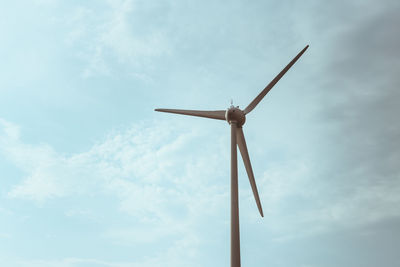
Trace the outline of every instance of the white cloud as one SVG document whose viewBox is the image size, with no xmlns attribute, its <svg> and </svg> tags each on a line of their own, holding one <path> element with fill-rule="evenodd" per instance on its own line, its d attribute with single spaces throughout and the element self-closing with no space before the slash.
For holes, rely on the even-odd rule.
<svg viewBox="0 0 400 267">
<path fill-rule="evenodd" d="M 16 140 L 19 138 L 20 134 L 20 130 L 18 126 L 1 118 L 0 119 L 0 126 L 1 126 L 4 133 L 10 140 Z"/>
<path fill-rule="evenodd" d="M 105 5 L 109 7 L 106 11 L 97 12 L 96 7 L 91 7 L 79 6 L 75 9 L 73 14 L 65 18 L 70 29 L 66 36 L 65 41 L 70 47 L 80 43 L 80 48 L 77 55 L 87 63 L 81 75 L 87 78 L 98 74 L 107 76 L 116 74 L 112 70 L 117 68 L 109 66 L 116 63 L 121 65 L 128 64 L 131 76 L 140 79 L 148 80 L 150 78 L 146 74 L 146 69 L 152 68 L 154 60 L 171 52 L 171 46 L 163 29 L 163 25 L 158 25 L 161 27 L 150 27 L 148 17 L 143 17 L 142 12 L 146 12 L 146 10 L 137 10 L 135 1 L 126 0 L 124 1 L 105 1 Z M 146 19 L 145 23 L 142 19 Z"/>
<path fill-rule="evenodd" d="M 216 154 L 210 157 L 197 158 L 184 152 L 190 143 L 197 139 L 198 132 L 186 129 L 181 125 L 173 125 L 162 122 L 150 126 L 142 124 L 134 126 L 124 131 L 113 133 L 87 151 L 70 155 L 59 154 L 47 144 L 27 145 L 20 139 L 18 127 L 3 120 L 0 131 L 0 151 L 13 163 L 25 173 L 23 179 L 14 186 L 8 194 L 8 198 L 27 200 L 44 205 L 50 200 L 54 203 L 59 198 L 74 198 L 80 196 L 112 197 L 117 201 L 120 213 L 128 215 L 134 220 L 129 226 L 123 224 L 118 226 L 106 225 L 102 237 L 115 243 L 124 245 L 139 244 L 155 244 L 161 239 L 167 237 L 174 243 L 155 255 L 153 259 L 138 259 L 138 263 L 129 266 L 186 266 L 192 263 L 199 245 L 197 228 L 210 216 L 216 218 L 216 225 L 221 218 L 220 210 L 227 198 L 224 186 L 218 185 L 207 186 L 221 174 L 213 171 L 221 165 L 222 156 Z M 77 216 L 99 223 L 99 217 L 94 210 L 76 207 L 70 208 L 63 213 L 68 217 Z M 79 266 L 80 262 L 63 260 L 59 262 L 42 263 L 54 266 Z M 126 266 L 117 264 L 108 266 Z M 175 135 L 179 130 L 180 136 Z"/>
<path fill-rule="evenodd" d="M 9 193 L 11 197 L 31 199 L 35 201 L 44 201 L 50 198 L 91 192 L 91 187 L 96 188 L 99 192 L 112 191 L 122 198 L 128 199 L 132 196 L 141 196 L 151 209 L 152 202 L 147 201 L 152 197 L 157 203 L 157 196 L 167 192 L 165 186 L 159 187 L 158 182 L 171 183 L 178 183 L 179 176 L 186 175 L 185 170 L 192 162 L 188 161 L 188 165 L 182 165 L 182 169 L 175 170 L 175 167 L 184 161 L 184 155 L 179 155 L 179 151 L 194 137 L 193 133 L 183 130 L 180 136 L 171 138 L 172 127 L 162 123 L 154 127 L 147 127 L 135 126 L 125 132 L 117 133 L 108 137 L 101 143 L 95 145 L 88 151 L 67 156 L 56 152 L 53 148 L 46 144 L 32 145 L 23 143 L 19 136 L 19 130 L 17 126 L 2 120 L 3 132 L 1 143 L 2 150 L 7 157 L 27 174 L 24 180 Z"/>
<path fill-rule="evenodd" d="M 166 250 L 163 254 L 156 258 L 148 258 L 143 261 L 132 261 L 128 262 L 110 261 L 106 261 L 94 259 L 76 258 L 67 258 L 56 260 L 40 260 L 20 261 L 14 266 L 23 267 L 27 266 L 32 267 L 40 266 L 41 267 L 88 267 L 86 266 L 95 267 L 159 267 L 190 266 L 201 266 L 192 259 L 197 256 L 195 251 L 191 250 L 190 247 L 197 242 L 195 238 L 191 237 L 188 238 L 177 241 L 170 249 Z"/>
<path fill-rule="evenodd" d="M 265 202 L 270 204 L 266 207 L 267 211 L 273 209 L 278 209 L 279 202 L 286 198 L 294 195 L 306 197 L 310 196 L 312 193 L 307 190 L 312 182 L 311 171 L 308 163 L 299 160 L 297 161 L 280 163 L 270 167 L 264 173 L 259 182 L 261 190 L 263 191 Z"/>
<path fill-rule="evenodd" d="M 268 168 L 257 181 L 265 215 L 265 223 L 273 236 L 273 240 L 280 242 L 333 231 L 340 229 L 358 228 L 381 222 L 386 220 L 400 217 L 400 211 L 398 207 L 400 203 L 400 197 L 398 193 L 400 189 L 400 179 L 383 179 L 378 183 L 374 184 L 366 183 L 360 185 L 350 184 L 342 185 L 331 181 L 329 176 L 316 175 L 317 168 L 311 163 L 298 160 L 282 162 Z M 254 200 L 251 192 L 247 189 L 242 191 L 246 198 L 251 198 L 250 205 L 245 209 L 244 216 L 250 217 L 255 226 L 259 221 L 253 204 Z M 355 174 L 348 173 L 348 179 L 352 178 Z"/>
<path fill-rule="evenodd" d="M 118 4 L 111 5 L 113 14 L 111 19 L 105 26 L 105 32 L 100 36 L 105 45 L 113 49 L 119 57 L 119 61 L 134 60 L 141 57 L 158 56 L 169 51 L 162 29 L 154 30 L 145 30 L 145 33 L 139 34 L 139 30 L 145 26 L 140 23 L 140 20 L 135 20 L 133 19 L 139 15 L 135 9 L 135 1 L 123 1 Z M 129 17 L 133 18 L 132 23 L 129 23 Z"/>
<path fill-rule="evenodd" d="M 218 139 L 207 147 L 190 144 L 208 134 L 199 127 L 188 131 L 187 125 L 162 122 L 136 125 L 122 131 L 115 131 L 87 151 L 70 155 L 61 154 L 46 144 L 26 144 L 21 139 L 18 126 L 1 119 L 0 140 L 0 151 L 26 174 L 23 179 L 14 186 L 8 194 L 11 199 L 24 199 L 42 203 L 59 198 L 82 196 L 111 196 L 118 204 L 118 212 L 134 219 L 131 225 L 108 225 L 100 235 L 118 245 L 152 244 L 166 238 L 174 244 L 156 253 L 152 259 L 140 259 L 128 266 L 183 266 L 192 265 L 200 255 L 199 248 L 207 242 L 218 239 L 218 234 L 209 228 L 203 229 L 211 217 L 216 230 L 228 228 L 229 186 L 227 177 L 229 168 L 228 147 L 227 137 Z M 344 227 L 352 227 L 372 223 L 400 215 L 397 208 L 400 202 L 397 192 L 400 188 L 399 182 L 360 187 L 349 194 L 345 193 L 338 198 L 331 198 L 321 177 L 315 177 L 311 163 L 299 159 L 270 165 L 257 180 L 266 218 L 260 222 L 248 182 L 240 191 L 242 210 L 241 217 L 245 224 L 254 225 L 262 231 L 269 231 L 275 241 L 282 241 Z M 84 207 L 65 210 L 65 216 L 81 216 L 99 222 L 96 212 Z M 62 260 L 50 266 L 79 266 L 85 261 Z M 126 266 L 125 263 L 91 262 L 100 266 Z"/>
<path fill-rule="evenodd" d="M 321 216 L 315 217 L 320 219 L 323 224 L 338 224 L 346 226 L 350 225 L 355 227 L 366 224 L 375 223 L 388 218 L 400 217 L 400 212 L 398 208 L 400 204 L 400 197 L 398 193 L 400 189 L 400 182 L 395 180 L 387 181 L 377 185 L 362 186 L 354 190 L 351 195 L 346 196 L 332 204 L 324 207 L 319 211 L 320 215 Z"/>
</svg>

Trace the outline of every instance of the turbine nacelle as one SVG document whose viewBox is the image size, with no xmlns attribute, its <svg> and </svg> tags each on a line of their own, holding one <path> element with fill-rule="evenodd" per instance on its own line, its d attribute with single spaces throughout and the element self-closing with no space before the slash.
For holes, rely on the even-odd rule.
<svg viewBox="0 0 400 267">
<path fill-rule="evenodd" d="M 238 107 L 231 106 L 230 108 L 226 110 L 225 117 L 226 121 L 230 124 L 232 123 L 236 123 L 237 127 L 240 127 L 245 123 L 246 119 L 244 111 L 243 111 Z"/>
</svg>

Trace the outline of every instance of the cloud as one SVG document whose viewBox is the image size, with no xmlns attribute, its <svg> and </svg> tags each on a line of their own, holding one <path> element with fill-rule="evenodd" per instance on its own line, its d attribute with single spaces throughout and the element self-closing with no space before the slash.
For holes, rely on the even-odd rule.
<svg viewBox="0 0 400 267">
<path fill-rule="evenodd" d="M 1 119 L 0 132 L 0 152 L 12 163 L 22 170 L 25 175 L 7 194 L 11 200 L 28 200 L 45 207 L 47 203 L 54 203 L 60 199 L 91 198 L 101 199 L 111 196 L 112 200 L 117 203 L 117 216 L 127 215 L 130 219 L 128 224 L 124 219 L 117 225 L 107 223 L 108 220 L 98 214 L 98 209 L 80 201 L 80 207 L 68 207 L 64 214 L 69 217 L 83 217 L 94 223 L 104 225 L 105 229 L 99 235 L 117 245 L 130 246 L 137 244 L 146 244 L 156 247 L 152 253 L 153 259 L 141 259 L 138 254 L 137 263 L 129 266 L 187 266 L 196 262 L 198 247 L 204 245 L 197 229 L 202 228 L 210 216 L 216 220 L 216 224 L 224 224 L 226 218 L 220 213 L 222 204 L 229 203 L 225 184 L 221 182 L 220 176 L 223 172 L 216 171 L 224 157 L 217 153 L 207 157 L 208 149 L 189 155 L 187 151 L 189 143 L 195 141 L 201 131 L 189 130 L 183 125 L 160 122 L 148 125 L 144 124 L 136 125 L 122 131 L 115 131 L 87 151 L 68 155 L 59 153 L 47 144 L 32 145 L 24 143 L 21 139 L 18 126 Z M 56 264 L 60 266 L 81 266 L 85 261 L 76 261 L 67 259 L 57 262 L 43 262 L 43 264 Z M 95 266 L 126 266 L 123 264 L 116 264 L 97 262 L 89 262 Z M 218 139 L 211 147 L 220 146 Z M 166 238 L 172 241 L 165 243 L 159 242 Z M 216 237 L 208 236 L 209 241 Z"/>
<path fill-rule="evenodd" d="M 140 19 L 128 19 L 130 18 L 141 17 L 137 12 L 134 1 L 124 1 L 119 4 L 115 4 L 111 5 L 113 12 L 112 18 L 110 22 L 105 25 L 106 31 L 101 34 L 101 39 L 106 46 L 113 49 L 117 54 L 120 61 L 130 60 L 134 61 L 138 59 L 144 60 L 145 58 L 162 55 L 168 51 L 168 46 L 161 27 L 156 29 L 148 25 L 144 25 L 140 23 Z M 152 23 L 147 20 L 147 24 Z"/>
<path fill-rule="evenodd" d="M 153 190 L 162 190 L 162 188 L 153 187 L 156 183 L 167 185 L 183 181 L 182 176 L 193 162 L 188 161 L 188 165 L 183 164 L 183 170 L 176 170 L 175 167 L 183 162 L 184 156 L 179 155 L 180 150 L 194 137 L 194 133 L 183 129 L 182 134 L 176 137 L 172 137 L 173 128 L 163 123 L 153 127 L 135 126 L 124 132 L 111 134 L 102 142 L 94 145 L 91 149 L 85 152 L 69 155 L 58 153 L 50 146 L 46 144 L 31 145 L 23 143 L 20 138 L 19 127 L 2 119 L 2 132 L 1 147 L 7 158 L 25 172 L 28 176 L 10 192 L 10 196 L 38 201 L 44 201 L 52 198 L 88 192 L 92 185 L 101 192 L 105 190 L 116 190 L 119 195 L 144 194 L 151 198 L 154 194 Z M 139 184 L 144 187 L 139 192 L 135 186 Z M 152 188 L 146 189 L 146 185 Z"/>
<path fill-rule="evenodd" d="M 399 217 L 399 129 L 396 115 L 399 111 L 398 51 L 399 43 L 397 2 L 347 1 L 318 4 L 314 14 L 309 14 L 310 6 L 301 4 L 304 12 L 298 12 L 298 6 L 283 9 L 276 5 L 244 5 L 237 3 L 231 7 L 208 5 L 172 5 L 172 12 L 161 3 L 144 5 L 139 1 L 110 1 L 99 4 L 69 9 L 65 17 L 59 16 L 69 30 L 64 40 L 85 64 L 70 69 L 82 68 L 83 77 L 118 75 L 122 69 L 138 79 L 149 80 L 148 72 L 178 47 L 179 56 L 173 59 L 180 64 L 168 80 L 180 80 L 184 90 L 197 79 L 204 79 L 192 85 L 199 99 L 205 97 L 204 88 L 216 88 L 220 95 L 227 94 L 219 88 L 242 91 L 244 82 L 265 74 L 265 66 L 256 63 L 262 61 L 271 62 L 275 59 L 269 56 L 271 36 L 280 48 L 298 42 L 307 31 L 291 30 L 292 23 L 298 28 L 315 24 L 317 35 L 303 63 L 314 62 L 315 79 L 307 81 L 307 89 L 298 94 L 320 96 L 312 105 L 319 105 L 321 135 L 307 145 L 307 158 L 287 153 L 296 141 L 286 142 L 287 147 L 281 147 L 281 135 L 275 138 L 274 164 L 253 164 L 266 217 L 263 221 L 259 218 L 245 173 L 241 172 L 241 226 L 255 228 L 259 237 L 267 236 L 282 241 L 322 232 L 334 232 L 343 228 L 356 229 L 356 235 L 366 226 L 377 225 Z M 213 139 L 215 143 L 206 146 L 203 139 L 212 140 L 200 127 L 190 131 L 187 125 L 150 122 L 115 131 L 86 150 L 67 154 L 46 142 L 28 142 L 18 125 L 1 119 L 0 152 L 24 174 L 18 179 L 9 179 L 3 189 L 8 192 L 6 201 L 32 208 L 37 204 L 41 208 L 73 199 L 80 204 L 69 205 L 63 213 L 69 220 L 85 217 L 104 225 L 97 235 L 118 247 L 152 247 L 146 259 L 137 252 L 130 263 L 64 257 L 51 261 L 24 262 L 25 266 L 78 266 L 190 266 L 205 254 L 202 249 L 227 238 L 220 233 L 229 228 L 229 164 L 228 137 Z M 279 15 L 269 16 L 272 20 L 257 20 L 267 11 L 289 15 L 282 19 Z M 195 65 L 200 70 L 191 75 L 181 70 Z M 299 139 L 314 133 L 316 127 L 297 135 Z M 299 100 L 292 96 L 293 101 L 285 102 L 287 108 Z M 107 210 L 107 216 L 100 217 L 99 209 Z M 168 60 L 161 68 L 174 68 Z M 294 131 L 286 131 L 285 138 L 290 139 Z M 179 94 L 168 91 L 169 97 Z M 266 148 L 257 142 L 260 151 Z M 95 204 L 86 203 L 93 197 Z M 268 131 L 277 127 L 265 126 Z M 299 15 L 297 19 L 288 10 Z M 272 24 L 275 31 L 268 30 Z M 217 80 L 226 80 L 223 85 Z"/>
<path fill-rule="evenodd" d="M 136 78 L 141 79 L 148 80 L 146 71 L 153 68 L 154 61 L 170 53 L 171 48 L 163 26 L 158 20 L 148 20 L 142 13 L 158 18 L 164 16 L 163 12 L 158 12 L 157 4 L 150 5 L 145 8 L 135 1 L 127 0 L 123 1 L 106 1 L 98 4 L 108 6 L 105 10 L 100 11 L 98 6 L 77 6 L 69 16 L 65 20 L 67 21 L 69 32 L 66 36 L 65 41 L 69 46 L 75 46 L 81 48 L 77 52 L 78 57 L 85 61 L 86 65 L 82 73 L 83 77 L 90 77 L 96 75 L 114 76 L 118 75 L 117 71 L 124 71 L 123 66 L 129 66 L 129 74 Z M 142 21 L 146 18 L 146 22 Z M 156 28 L 153 24 L 157 24 Z"/>
<path fill-rule="evenodd" d="M 393 218 L 398 218 L 400 214 L 397 208 L 400 203 L 400 198 L 397 192 L 400 188 L 400 183 L 397 181 L 389 180 L 378 185 L 369 186 L 368 188 L 362 187 L 355 190 L 354 194 L 334 203 L 333 205 L 326 207 L 320 211 L 320 220 L 330 223 L 345 224 L 350 224 L 354 227 L 370 224 Z"/>
<path fill-rule="evenodd" d="M 201 265 L 195 263 L 195 261 L 190 261 L 186 260 L 193 257 L 195 252 L 190 249 L 190 246 L 197 241 L 189 238 L 178 242 L 164 253 L 161 257 L 153 258 L 149 258 L 143 261 L 139 262 L 132 261 L 128 262 L 108 261 L 94 259 L 76 258 L 67 258 L 56 260 L 40 260 L 18 261 L 16 266 L 24 267 L 25 266 L 34 267 L 38 266 L 43 267 L 116 267 L 160 267 L 164 266 L 168 267 L 179 266 L 193 266 L 197 267 Z"/>
<path fill-rule="evenodd" d="M 134 235 L 137 242 L 152 242 L 167 235 L 179 233 L 189 234 L 200 218 L 216 217 L 223 224 L 227 218 L 220 215 L 224 204 L 229 200 L 228 187 L 223 178 L 229 173 L 220 166 L 228 166 L 227 147 L 221 150 L 227 137 L 221 138 L 207 148 L 191 148 L 190 143 L 208 134 L 197 128 L 189 130 L 181 125 L 162 122 L 136 125 L 122 131 L 115 131 L 87 151 L 70 155 L 60 154 L 46 144 L 33 145 L 25 144 L 20 138 L 19 127 L 2 119 L 1 149 L 7 157 L 27 175 L 7 193 L 10 198 L 31 200 L 42 204 L 51 199 L 92 195 L 103 196 L 112 195 L 118 202 L 119 212 L 135 217 L 138 223 L 133 227 L 111 228 L 103 235 L 118 242 L 127 243 Z M 326 169 L 317 173 L 318 168 L 314 163 L 297 158 L 269 166 L 257 180 L 266 216 L 270 218 L 267 224 L 274 229 L 276 235 L 289 235 L 301 225 L 323 225 L 324 231 L 342 227 L 350 227 L 371 223 L 400 215 L 395 208 L 400 202 L 396 192 L 400 185 L 397 179 L 384 180 L 379 183 L 367 183 L 344 192 L 336 193 L 340 191 L 339 185 L 328 177 L 323 178 L 319 175 L 326 175 Z M 243 212 L 244 216 L 257 222 L 253 197 L 246 181 L 239 190 L 246 206 Z M 89 210 L 74 210 L 68 212 L 69 216 L 84 216 L 97 217 Z M 155 227 L 149 237 L 143 229 Z"/>
<path fill-rule="evenodd" d="M 367 186 L 384 189 L 381 185 L 398 183 L 400 175 L 400 169 L 397 164 L 400 160 L 400 127 L 397 117 L 400 112 L 399 76 L 395 72 L 400 66 L 397 60 L 399 53 L 397 48 L 400 44 L 399 31 L 396 26 L 400 21 L 396 11 L 400 8 L 399 2 L 387 0 L 385 5 L 372 4 L 359 7 L 366 15 L 360 17 L 348 28 L 336 34 L 332 52 L 337 55 L 328 65 L 326 70 L 329 74 L 330 84 L 323 100 L 326 105 L 321 118 L 326 125 L 334 126 L 333 130 L 327 133 L 330 156 L 335 177 L 350 187 L 354 187 L 354 191 Z M 386 187 L 387 193 L 392 193 L 390 187 Z M 348 8 L 343 10 L 354 10 L 354 8 Z"/>
<path fill-rule="evenodd" d="M 364 5 L 347 4 L 344 10 L 344 16 L 354 17 L 350 27 L 343 29 L 332 36 L 336 39 L 331 49 L 332 60 L 327 61 L 326 76 L 329 80 L 328 89 L 324 91 L 323 101 L 326 105 L 323 111 L 321 118 L 326 125 L 334 125 L 335 127 L 330 136 L 335 142 L 334 146 L 330 141 L 328 144 L 338 148 L 337 152 L 341 159 L 337 159 L 339 170 L 352 172 L 358 176 L 364 176 L 363 179 L 379 181 L 384 178 L 395 179 L 400 173 L 396 162 L 400 161 L 400 126 L 397 122 L 396 114 L 400 114 L 400 95 L 399 91 L 400 79 L 394 70 L 399 69 L 399 63 L 396 59 L 399 54 L 397 48 L 400 44 L 399 31 L 396 26 L 400 21 L 396 13 L 400 7 L 397 1 L 386 1 L 384 6 L 371 3 Z M 357 9 L 361 10 L 350 16 Z"/>
<path fill-rule="evenodd" d="M 318 69 L 310 68 L 311 72 L 315 71 L 315 76 L 310 78 L 311 94 L 317 97 L 314 104 L 317 108 L 313 116 L 319 118 L 314 121 L 320 128 L 314 130 L 320 134 L 310 146 L 315 152 L 312 159 L 311 183 L 303 184 L 303 188 L 309 188 L 312 193 L 313 204 L 305 202 L 303 207 L 309 207 L 299 217 L 299 224 L 294 229 L 299 226 L 314 225 L 317 232 L 335 229 L 362 227 L 369 225 L 378 225 L 375 229 L 379 228 L 380 223 L 399 217 L 400 213 L 397 208 L 400 203 L 397 193 L 400 185 L 400 169 L 398 165 L 400 158 L 400 127 L 397 117 L 400 112 L 399 78 L 395 70 L 399 69 L 399 53 L 397 49 L 400 45 L 399 30 L 395 25 L 400 23 L 397 15 L 400 5 L 395 1 L 385 1 L 384 5 L 371 1 L 341 1 L 328 4 L 318 4 L 314 6 L 315 18 L 307 25 L 312 27 L 321 34 L 315 36 L 314 47 L 311 43 L 310 54 Z"/>
</svg>

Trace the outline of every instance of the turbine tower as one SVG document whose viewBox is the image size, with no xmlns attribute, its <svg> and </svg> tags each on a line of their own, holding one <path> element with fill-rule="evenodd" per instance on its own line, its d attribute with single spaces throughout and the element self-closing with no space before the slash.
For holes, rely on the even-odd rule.
<svg viewBox="0 0 400 267">
<path fill-rule="evenodd" d="M 232 105 L 226 110 L 203 111 L 199 110 L 165 109 L 155 109 L 155 111 L 202 117 L 220 120 L 225 120 L 230 124 L 231 130 L 231 261 L 231 267 L 240 267 L 240 245 L 239 222 L 238 189 L 237 147 L 238 146 L 243 160 L 256 203 L 259 211 L 262 217 L 264 216 L 258 193 L 256 184 L 247 148 L 245 139 L 242 128 L 245 122 L 247 114 L 251 112 L 272 88 L 303 54 L 309 46 L 308 45 L 303 49 L 292 60 L 258 95 L 244 110 L 242 110 Z"/>
</svg>

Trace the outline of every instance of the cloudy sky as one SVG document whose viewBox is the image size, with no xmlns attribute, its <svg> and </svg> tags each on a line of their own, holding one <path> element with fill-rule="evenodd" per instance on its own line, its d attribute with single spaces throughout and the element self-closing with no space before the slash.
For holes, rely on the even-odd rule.
<svg viewBox="0 0 400 267">
<path fill-rule="evenodd" d="M 400 266 L 398 251 L 400 244 L 400 76 L 400 15 L 400 2 L 395 0 L 307 1 L 96 1 L 31 0 L 3 2 L 0 11 L 0 260 L 5 267 L 72 267 L 229 266 L 229 127 L 225 122 L 153 112 L 153 108 L 226 109 L 232 101 L 243 109 L 285 65 L 308 43 L 310 48 L 248 117 L 244 130 L 266 218 L 259 217 L 243 165 L 239 161 L 240 210 L 242 266 L 305 267 L 355 267 Z"/>
</svg>

